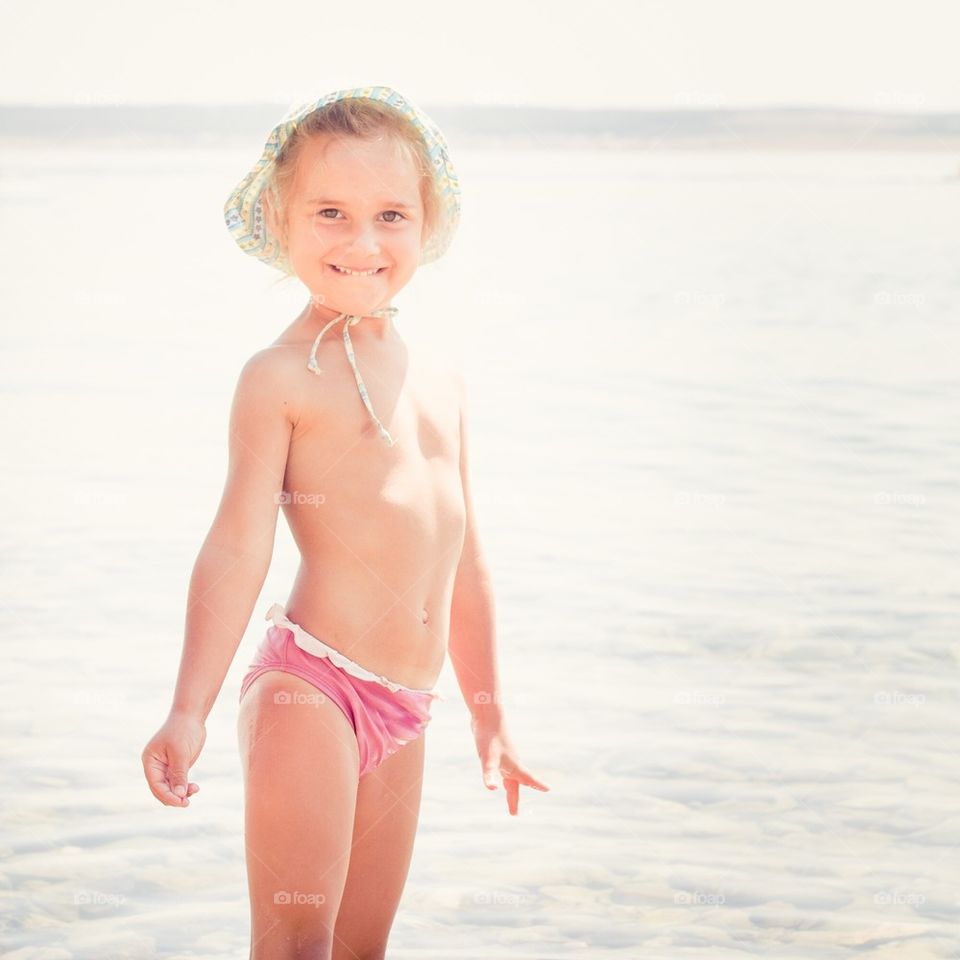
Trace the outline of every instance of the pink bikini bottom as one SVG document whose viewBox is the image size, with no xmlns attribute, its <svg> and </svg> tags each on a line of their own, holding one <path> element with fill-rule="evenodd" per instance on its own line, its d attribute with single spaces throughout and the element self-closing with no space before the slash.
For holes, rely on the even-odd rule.
<svg viewBox="0 0 960 960">
<path fill-rule="evenodd" d="M 356 735 L 359 751 L 359 775 L 363 776 L 376 768 L 388 757 L 420 735 L 430 721 L 430 707 L 433 700 L 447 698 L 433 691 L 409 688 L 374 674 L 308 633 L 287 618 L 279 604 L 274 604 L 265 617 L 274 621 L 258 647 L 241 686 L 240 701 L 255 678 L 268 671 L 279 670 L 297 676 L 309 682 L 339 707 L 351 724 Z"/>
</svg>

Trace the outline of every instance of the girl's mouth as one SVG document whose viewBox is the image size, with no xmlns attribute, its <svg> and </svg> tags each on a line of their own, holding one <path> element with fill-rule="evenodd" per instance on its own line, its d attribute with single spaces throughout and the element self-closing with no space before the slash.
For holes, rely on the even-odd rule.
<svg viewBox="0 0 960 960">
<path fill-rule="evenodd" d="M 364 271 L 351 270 L 351 269 L 334 264 L 327 264 L 336 274 L 344 276 L 367 277 L 376 276 L 384 271 L 387 267 L 382 267 Z"/>
</svg>

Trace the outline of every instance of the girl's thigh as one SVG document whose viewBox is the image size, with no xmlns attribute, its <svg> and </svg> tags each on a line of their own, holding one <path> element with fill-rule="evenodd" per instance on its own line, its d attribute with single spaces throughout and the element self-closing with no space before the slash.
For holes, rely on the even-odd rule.
<svg viewBox="0 0 960 960">
<path fill-rule="evenodd" d="M 359 768 L 359 753 L 353 728 L 341 709 L 307 681 L 281 671 L 268 671 L 253 682 L 239 704 L 238 735 L 245 789 L 245 845 L 251 909 L 253 957 L 295 955 L 298 950 L 320 957 L 330 948 L 350 859 Z"/>
<path fill-rule="evenodd" d="M 333 949 L 333 960 L 352 960 L 384 956 L 390 932 L 403 892 L 412 856 L 421 800 L 426 734 L 422 733 L 416 740 L 407 744 L 360 780 L 356 804 L 350 865 L 335 929 L 336 937 Z"/>
</svg>

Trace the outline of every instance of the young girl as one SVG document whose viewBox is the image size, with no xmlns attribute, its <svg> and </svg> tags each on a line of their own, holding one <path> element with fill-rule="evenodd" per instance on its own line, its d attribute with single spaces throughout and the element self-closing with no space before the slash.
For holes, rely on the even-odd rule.
<svg viewBox="0 0 960 960">
<path fill-rule="evenodd" d="M 249 358 L 240 373 L 231 410 L 228 473 L 221 504 L 192 571 L 180 671 L 169 716 L 142 753 L 150 790 L 165 805 L 186 807 L 199 787 L 187 779 L 205 741 L 205 725 L 270 567 L 279 504 L 302 555 L 289 601 L 268 608 L 269 625 L 241 686 L 238 731 L 245 786 L 245 840 L 252 923 L 251 958 L 382 958 L 406 878 L 419 811 L 426 728 L 437 678 L 448 650 L 468 708 L 485 786 L 502 777 L 510 815 L 517 815 L 520 784 L 548 791 L 523 765 L 505 724 L 496 667 L 494 605 L 489 572 L 479 539 L 470 495 L 464 385 L 460 376 L 411 355 L 394 325 L 392 300 L 418 269 L 446 251 L 459 220 L 459 186 L 443 136 L 424 113 L 387 86 L 334 92 L 288 113 L 269 136 L 262 157 L 225 203 L 226 223 L 241 249 L 303 282 L 311 296 L 302 311 L 274 342 Z"/>
</svg>

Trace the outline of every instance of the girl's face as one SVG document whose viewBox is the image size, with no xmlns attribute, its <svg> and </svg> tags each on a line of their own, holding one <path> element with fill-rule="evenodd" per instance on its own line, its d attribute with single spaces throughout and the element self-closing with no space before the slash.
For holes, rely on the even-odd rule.
<svg viewBox="0 0 960 960">
<path fill-rule="evenodd" d="M 287 257 L 292 268 L 318 303 L 349 314 L 364 315 L 389 304 L 393 295 L 407 284 L 418 266 L 424 232 L 424 211 L 418 176 L 412 159 L 396 150 L 393 141 L 350 138 L 313 137 L 302 145 L 287 205 Z M 349 275 L 336 268 L 358 271 L 361 275 Z"/>
</svg>

